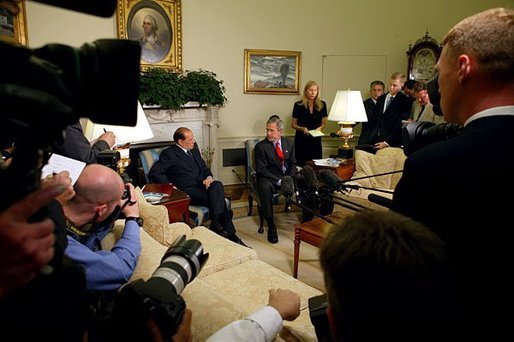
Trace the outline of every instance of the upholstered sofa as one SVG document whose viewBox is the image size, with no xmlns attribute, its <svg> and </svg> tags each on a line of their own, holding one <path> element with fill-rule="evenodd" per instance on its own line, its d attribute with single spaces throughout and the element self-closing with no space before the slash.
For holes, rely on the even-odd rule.
<svg viewBox="0 0 514 342">
<path fill-rule="evenodd" d="M 321 294 L 321 292 L 295 279 L 291 276 L 259 260 L 255 251 L 232 242 L 214 233 L 202 226 L 191 228 L 183 223 L 168 223 L 168 216 L 165 206 L 151 205 L 144 201 L 141 190 L 136 188 L 140 203 L 140 212 L 145 222 L 141 234 L 142 252 L 131 281 L 138 279 L 148 279 L 160 264 L 162 257 L 169 245 L 178 237 L 185 234 L 188 239 L 197 239 L 202 243 L 205 252 L 209 253 L 209 257 L 199 275 L 187 285 L 182 295 L 187 305 L 193 312 L 192 330 L 195 341 L 204 341 L 217 330 L 232 321 L 243 318 L 267 304 L 269 288 L 288 288 L 298 293 L 301 297 L 301 315 L 294 322 L 285 322 L 284 327 L 275 340 L 300 341 L 316 341 L 315 332 L 310 320 L 308 306 L 308 299 Z M 123 221 L 116 223 L 113 233 L 108 235 L 102 243 L 104 248 L 109 249 L 123 230 Z"/>
</svg>

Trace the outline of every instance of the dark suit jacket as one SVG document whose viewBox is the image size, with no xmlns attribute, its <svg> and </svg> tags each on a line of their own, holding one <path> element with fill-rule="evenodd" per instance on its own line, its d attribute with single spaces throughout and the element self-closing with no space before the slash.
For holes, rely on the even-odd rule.
<svg viewBox="0 0 514 342">
<path fill-rule="evenodd" d="M 514 193 L 514 160 L 512 146 L 512 132 L 514 132 L 514 116 L 493 116 L 478 119 L 471 122 L 463 129 L 460 136 L 428 145 L 409 155 L 405 163 L 403 175 L 395 190 L 393 198 L 393 209 L 425 224 L 439 235 L 447 245 L 449 253 L 449 259 L 456 272 L 460 286 L 457 290 L 469 316 L 468 326 L 478 319 L 480 327 L 486 317 L 501 320 L 498 316 L 503 311 L 493 308 L 499 303 L 506 309 L 511 306 L 502 300 L 512 295 L 512 283 L 509 279 L 513 268 L 514 252 L 511 239 L 506 236 L 512 233 L 513 224 L 513 202 L 509 199 Z"/>
<path fill-rule="evenodd" d="M 264 177 L 269 179 L 275 184 L 285 175 L 293 175 L 296 171 L 296 161 L 293 141 L 285 137 L 281 137 L 281 145 L 285 160 L 286 170 L 285 174 L 283 173 L 282 168 L 275 150 L 273 143 L 266 138 L 256 144 L 254 153 L 257 177 Z"/>
<path fill-rule="evenodd" d="M 90 164 L 97 163 L 97 157 L 100 152 L 106 149 L 110 149 L 109 144 L 103 140 L 99 140 L 92 146 L 85 136 L 80 123 L 77 123 L 67 126 L 64 131 L 64 138 L 62 142 L 55 142 L 51 144 L 52 151 L 55 153 Z"/>
<path fill-rule="evenodd" d="M 368 121 L 362 123 L 362 128 L 358 143 L 359 145 L 368 144 L 372 144 L 372 135 L 377 124 L 377 115 L 375 111 L 376 105 L 373 101 L 371 97 L 363 101 Z"/>
<path fill-rule="evenodd" d="M 205 189 L 201 182 L 212 174 L 202 158 L 199 150 L 195 148 L 191 150 L 193 159 L 186 154 L 178 145 L 173 145 L 161 152 L 159 160 L 155 162 L 150 170 L 148 175 L 150 182 L 157 183 L 168 183 L 170 182 L 178 188 L 188 193 L 188 189 L 201 186 Z"/>
<path fill-rule="evenodd" d="M 411 102 L 407 96 L 401 92 L 399 92 L 388 107 L 384 113 L 383 110 L 387 94 L 384 94 L 377 99 L 377 104 L 375 108 L 375 113 L 377 120 L 377 124 L 373 134 L 373 141 L 370 143 L 375 143 L 383 141 L 387 142 L 392 147 L 400 147 L 402 144 L 402 140 L 401 129 L 402 125 L 401 120 L 407 120 L 410 116 Z"/>
</svg>

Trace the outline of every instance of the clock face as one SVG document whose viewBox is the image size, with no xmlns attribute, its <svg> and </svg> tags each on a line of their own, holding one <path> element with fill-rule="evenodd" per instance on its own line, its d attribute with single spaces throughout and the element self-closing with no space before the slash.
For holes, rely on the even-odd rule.
<svg viewBox="0 0 514 342">
<path fill-rule="evenodd" d="M 435 75 L 435 67 L 437 60 L 435 53 L 432 49 L 428 48 L 422 48 L 416 52 L 413 58 L 412 65 L 412 75 L 415 80 L 427 80 L 431 78 Z"/>
</svg>

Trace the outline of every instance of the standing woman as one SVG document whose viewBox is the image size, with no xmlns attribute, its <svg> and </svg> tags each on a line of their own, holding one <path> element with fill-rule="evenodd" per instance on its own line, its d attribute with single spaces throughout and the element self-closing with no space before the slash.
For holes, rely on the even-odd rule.
<svg viewBox="0 0 514 342">
<path fill-rule="evenodd" d="M 296 130 L 295 139 L 295 147 L 297 163 L 298 166 L 304 166 L 307 160 L 318 159 L 322 158 L 322 147 L 321 136 L 315 137 L 310 134 L 308 130 L 316 130 L 321 131 L 326 125 L 328 115 L 326 103 L 319 98 L 319 85 L 314 81 L 308 81 L 304 88 L 302 100 L 295 103 L 292 114 L 293 119 L 291 127 Z"/>
</svg>

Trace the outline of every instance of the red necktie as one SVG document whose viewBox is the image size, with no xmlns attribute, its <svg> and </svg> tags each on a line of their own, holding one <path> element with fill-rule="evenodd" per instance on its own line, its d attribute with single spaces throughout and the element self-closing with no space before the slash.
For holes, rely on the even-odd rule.
<svg viewBox="0 0 514 342">
<path fill-rule="evenodd" d="M 277 142 L 275 148 L 276 148 L 276 152 L 279 160 L 282 165 L 284 164 L 284 157 L 283 152 L 280 146 L 280 142 Z"/>
</svg>

